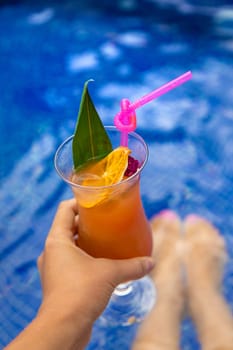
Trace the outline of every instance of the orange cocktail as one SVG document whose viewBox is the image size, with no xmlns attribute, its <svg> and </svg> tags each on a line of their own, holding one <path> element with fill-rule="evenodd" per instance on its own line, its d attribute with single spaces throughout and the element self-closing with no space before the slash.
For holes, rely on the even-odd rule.
<svg viewBox="0 0 233 350">
<path fill-rule="evenodd" d="M 73 176 L 71 149 L 72 137 L 67 140 L 61 145 L 56 154 L 55 161 L 56 169 L 63 179 L 70 184 L 76 198 L 79 210 L 79 229 L 78 246 L 94 257 L 99 257 L 119 259 L 150 255 L 152 250 L 152 238 L 151 229 L 145 214 L 140 195 L 140 174 L 147 160 L 148 154 L 147 146 L 141 137 L 135 133 L 129 133 L 129 148 L 133 157 L 138 160 L 140 167 L 136 173 L 129 177 L 124 178 L 121 182 L 108 186 L 84 186 L 79 183 L 79 172 Z M 105 127 L 111 140 L 113 147 L 119 147 L 120 132 L 114 127 Z"/>
<path fill-rule="evenodd" d="M 125 183 L 120 183 L 113 191 L 108 198 L 98 205 L 88 208 L 79 205 L 79 234 L 78 245 L 89 254 L 95 257 L 102 257 L 116 259 L 150 255 L 152 247 L 151 238 L 151 231 L 143 209 L 140 197 L 139 184 L 139 178 L 137 177 Z M 76 194 L 77 201 L 79 204 L 79 195 Z M 74 193 L 78 191 L 74 187 Z"/>
</svg>

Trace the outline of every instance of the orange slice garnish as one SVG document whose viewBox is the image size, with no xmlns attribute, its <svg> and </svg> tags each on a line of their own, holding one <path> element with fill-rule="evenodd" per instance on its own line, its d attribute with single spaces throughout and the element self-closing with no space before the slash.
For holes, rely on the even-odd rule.
<svg viewBox="0 0 233 350">
<path fill-rule="evenodd" d="M 81 205 L 87 208 L 93 207 L 109 197 L 111 194 L 111 188 L 95 189 L 91 189 L 90 187 L 97 187 L 108 186 L 118 183 L 123 179 L 126 170 L 128 165 L 128 157 L 131 152 L 127 147 L 121 146 L 115 149 L 104 158 L 98 162 L 92 163 L 88 165 L 75 175 L 80 185 L 89 187 L 90 189 L 84 190 L 86 189 L 77 190 L 79 189 L 74 189 L 76 195 L 78 200 Z M 85 195 L 80 192 L 82 191 Z"/>
</svg>

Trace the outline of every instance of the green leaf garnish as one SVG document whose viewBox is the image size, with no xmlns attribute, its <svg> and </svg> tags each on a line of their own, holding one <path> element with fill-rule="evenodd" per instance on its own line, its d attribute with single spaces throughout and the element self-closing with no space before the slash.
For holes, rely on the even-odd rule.
<svg viewBox="0 0 233 350">
<path fill-rule="evenodd" d="M 72 145 L 73 157 L 74 168 L 75 170 L 79 169 L 89 162 L 89 161 L 102 159 L 103 158 L 112 151 L 112 147 L 111 142 L 108 135 L 105 130 L 101 120 L 97 112 L 89 94 L 88 89 L 88 83 L 94 80 L 88 80 L 84 85 L 78 116 L 75 132 Z"/>
</svg>

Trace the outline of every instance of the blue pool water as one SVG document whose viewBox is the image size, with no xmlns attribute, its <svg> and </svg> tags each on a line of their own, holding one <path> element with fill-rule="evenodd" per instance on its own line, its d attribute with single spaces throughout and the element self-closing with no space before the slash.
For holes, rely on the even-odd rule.
<svg viewBox="0 0 233 350">
<path fill-rule="evenodd" d="M 15 1 L 0 2 L 0 141 L 0 200 L 1 206 L 0 235 L 0 348 L 4 347 L 34 316 L 41 299 L 40 283 L 36 265 L 36 258 L 40 253 L 58 203 L 63 199 L 72 196 L 68 187 L 58 178 L 53 166 L 53 155 L 59 143 L 73 132 L 81 93 L 84 81 L 92 77 L 96 81 L 89 87 L 92 97 L 105 124 L 112 124 L 113 117 L 118 111 L 121 98 L 126 97 L 133 101 L 188 70 L 192 70 L 194 76 L 191 81 L 137 111 L 138 121 L 137 132 L 143 136 L 149 145 L 150 157 L 142 178 L 142 196 L 148 218 L 163 208 L 175 209 L 182 217 L 194 212 L 208 218 L 219 228 L 226 239 L 230 258 L 225 270 L 224 283 L 224 293 L 233 311 L 233 214 L 233 87 L 232 82 L 233 64 L 233 11 L 232 0 L 125 0 L 97 2 L 93 0 L 41 1 Z M 129 349 L 136 328 L 104 328 L 97 322 L 89 349 Z M 198 350 L 199 346 L 191 320 L 185 320 L 182 326 L 182 350 Z"/>
</svg>

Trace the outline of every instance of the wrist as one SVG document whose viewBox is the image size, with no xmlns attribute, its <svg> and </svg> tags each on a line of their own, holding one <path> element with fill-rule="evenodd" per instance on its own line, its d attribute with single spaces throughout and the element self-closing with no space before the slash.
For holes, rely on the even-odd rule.
<svg viewBox="0 0 233 350">
<path fill-rule="evenodd" d="M 51 338 L 55 339 L 59 347 L 60 348 L 71 349 L 76 348 L 80 349 L 84 349 L 88 342 L 90 338 L 92 327 L 92 322 L 76 308 L 67 306 L 56 302 L 54 299 L 53 302 L 48 302 L 50 301 L 43 302 L 36 318 L 38 325 L 40 325 L 41 329 L 45 331 L 52 330 Z"/>
<path fill-rule="evenodd" d="M 66 311 L 59 307 L 59 304 L 56 305 L 56 308 L 51 305 L 43 303 L 36 317 L 6 348 L 8 350 L 28 349 L 41 350 L 53 350 L 62 349 L 71 350 L 76 349 L 83 350 L 86 346 L 89 340 L 91 333 L 91 325 L 80 317 L 78 323 L 78 317 L 73 318 L 72 313 Z"/>
</svg>

